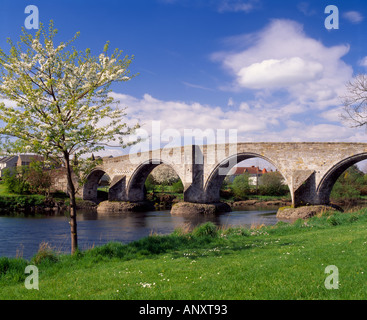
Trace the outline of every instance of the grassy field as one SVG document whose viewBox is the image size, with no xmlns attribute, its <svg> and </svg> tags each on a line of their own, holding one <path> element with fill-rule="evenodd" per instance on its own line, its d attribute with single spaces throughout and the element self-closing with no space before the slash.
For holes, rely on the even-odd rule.
<svg viewBox="0 0 367 320">
<path fill-rule="evenodd" d="M 249 229 L 231 227 L 218 229 L 210 223 L 201 226 L 189 232 L 183 229 L 176 230 L 173 234 L 166 236 L 154 235 L 126 245 L 112 243 L 73 255 L 58 255 L 48 249 L 47 245 L 31 260 L 0 258 L 0 299 L 141 299 L 175 300 L 269 299 L 367 299 L 367 293 L 367 210 L 363 209 L 357 212 L 331 215 L 325 214 L 321 217 L 315 217 L 305 222 L 300 220 L 293 224 L 280 223 L 272 227 L 256 227 Z M 39 271 L 39 290 L 26 290 L 24 283 L 25 278 L 24 269 L 28 264 L 36 264 Z M 339 273 L 339 289 L 327 290 L 324 283 L 329 274 L 325 273 L 325 268 L 330 265 L 337 266 Z"/>
</svg>

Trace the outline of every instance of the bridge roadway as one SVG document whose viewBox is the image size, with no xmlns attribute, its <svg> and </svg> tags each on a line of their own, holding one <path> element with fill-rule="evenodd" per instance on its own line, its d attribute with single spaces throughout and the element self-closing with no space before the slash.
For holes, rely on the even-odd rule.
<svg viewBox="0 0 367 320">
<path fill-rule="evenodd" d="M 82 190 L 82 199 L 95 201 L 97 197 L 97 187 L 100 179 L 105 173 L 110 177 L 109 200 L 114 201 L 125 201 L 136 202 L 144 200 L 144 183 L 150 172 L 157 166 L 163 163 L 171 166 L 179 176 L 184 186 L 184 201 L 196 203 L 215 203 L 220 201 L 220 189 L 225 176 L 233 166 L 244 160 L 257 157 L 270 162 L 282 175 L 289 188 L 294 206 L 309 204 L 328 204 L 332 188 L 338 177 L 350 166 L 360 161 L 367 159 L 367 143 L 296 142 L 274 143 L 248 143 L 205 145 L 194 145 L 172 148 L 166 148 L 112 158 L 103 158 L 103 162 L 90 173 Z"/>
</svg>

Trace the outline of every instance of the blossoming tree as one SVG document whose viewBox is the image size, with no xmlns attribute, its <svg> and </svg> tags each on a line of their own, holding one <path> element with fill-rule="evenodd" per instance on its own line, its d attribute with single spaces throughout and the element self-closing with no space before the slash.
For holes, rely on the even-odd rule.
<svg viewBox="0 0 367 320">
<path fill-rule="evenodd" d="M 42 26 L 33 36 L 23 28 L 20 40 L 16 45 L 9 38 L 10 50 L 7 54 L 0 48 L 0 97 L 16 103 L 0 103 L 0 119 L 3 123 L 0 129 L 1 145 L 2 149 L 12 153 L 25 152 L 40 154 L 50 161 L 57 161 L 66 168 L 70 206 L 71 252 L 75 252 L 77 248 L 76 198 L 76 184 L 72 177 L 76 177 L 81 183 L 91 165 L 91 160 L 87 155 L 101 150 L 111 144 L 124 148 L 130 144 L 125 142 L 126 136 L 132 133 L 139 125 L 129 126 L 124 122 L 125 108 L 120 108 L 117 102 L 110 95 L 112 83 L 123 82 L 131 79 L 129 68 L 132 59 L 127 56 L 121 58 L 122 51 L 116 50 L 108 56 L 108 41 L 99 57 L 92 56 L 90 50 L 78 51 L 70 45 L 78 38 L 79 32 L 70 41 L 54 46 L 54 40 L 57 32 L 51 20 L 48 31 Z"/>
</svg>

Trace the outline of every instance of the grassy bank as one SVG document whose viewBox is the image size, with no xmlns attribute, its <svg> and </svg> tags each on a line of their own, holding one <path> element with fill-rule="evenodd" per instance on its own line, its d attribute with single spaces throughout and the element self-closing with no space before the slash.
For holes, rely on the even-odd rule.
<svg viewBox="0 0 367 320">
<path fill-rule="evenodd" d="M 224 228 L 218 229 L 210 223 L 201 226 L 189 232 L 183 228 L 167 236 L 154 235 L 126 245 L 112 243 L 73 255 L 58 255 L 51 251 L 46 246 L 31 260 L 0 258 L 0 299 L 181 299 L 367 299 L 366 233 L 367 229 L 367 210 L 363 209 L 357 212 L 331 215 L 327 214 L 304 221 L 298 221 L 292 225 L 281 222 L 272 227 L 255 227 L 251 229 L 237 228 Z M 27 290 L 24 285 L 24 269 L 27 264 L 37 264 L 39 271 L 39 290 Z M 339 268 L 339 290 L 327 290 L 324 285 L 326 277 L 325 268 L 331 264 Z"/>
<path fill-rule="evenodd" d="M 4 184 L 0 183 L 0 212 L 7 211 L 14 211 L 21 210 L 27 208 L 40 206 L 44 205 L 46 201 L 46 197 L 42 195 L 20 195 L 7 192 L 6 188 L 5 188 Z"/>
<path fill-rule="evenodd" d="M 21 214 L 49 214 L 54 210 L 56 211 L 54 212 L 67 210 L 70 202 L 68 195 L 62 192 L 51 193 L 47 196 L 38 194 L 19 194 L 8 192 L 4 184 L 0 181 L 0 214 L 10 214 L 14 215 Z M 90 208 L 96 206 L 93 202 L 77 198 L 77 204 L 79 208 Z"/>
</svg>

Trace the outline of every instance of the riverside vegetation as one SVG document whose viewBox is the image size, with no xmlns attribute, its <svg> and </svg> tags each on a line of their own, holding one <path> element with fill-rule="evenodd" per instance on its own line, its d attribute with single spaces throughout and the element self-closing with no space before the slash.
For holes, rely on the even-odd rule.
<svg viewBox="0 0 367 320">
<path fill-rule="evenodd" d="M 221 201 L 229 203 L 239 203 L 245 200 L 255 200 L 259 203 L 268 201 L 279 200 L 290 202 L 291 199 L 288 187 L 283 184 L 283 179 L 279 172 L 270 172 L 260 177 L 258 186 L 251 185 L 248 174 L 247 173 L 236 176 L 232 179 L 228 176 L 225 178 L 220 191 Z M 345 171 L 337 180 L 332 190 L 330 197 L 335 204 L 347 205 L 359 202 L 364 202 L 367 198 L 367 175 L 355 165 Z M 182 201 L 183 197 L 182 193 L 184 188 L 179 178 L 162 181 L 156 181 L 152 175 L 149 175 L 144 186 L 147 192 L 147 199 L 155 203 L 157 207 L 169 207 L 174 203 Z"/>
<path fill-rule="evenodd" d="M 274 226 L 233 227 L 219 228 L 211 223 L 207 223 L 189 231 L 183 226 L 169 235 L 153 235 L 128 244 L 112 243 L 70 255 L 61 255 L 51 249 L 47 244 L 43 244 L 37 254 L 30 261 L 20 258 L 0 258 L 0 299 L 187 299 L 367 299 L 367 271 L 365 261 L 367 242 L 365 237 L 367 226 L 367 209 L 362 209 L 354 212 L 340 213 L 325 212 L 307 220 L 298 220 L 292 224 L 280 222 Z M 23 271 L 28 264 L 35 264 L 39 270 L 39 290 L 26 290 L 24 283 L 26 276 Z M 339 288 L 335 290 L 327 290 L 324 284 L 327 276 L 325 270 L 330 264 L 339 268 Z"/>
<path fill-rule="evenodd" d="M 23 214 L 33 214 L 35 213 L 40 214 L 49 213 L 54 210 L 59 211 L 66 210 L 70 203 L 69 196 L 63 192 L 59 191 L 51 192 L 51 171 L 44 168 L 42 162 L 33 162 L 28 166 L 22 166 L 12 170 L 4 170 L 2 180 L 0 180 L 0 213 Z M 77 204 L 81 207 L 94 205 L 89 202 L 81 199 L 77 199 Z"/>
<path fill-rule="evenodd" d="M 307 220 L 298 220 L 292 224 L 280 222 L 273 226 L 254 225 L 250 228 L 238 227 L 218 227 L 209 222 L 190 231 L 185 225 L 168 235 L 159 235 L 155 234 L 129 244 L 113 243 L 83 251 L 78 251 L 73 255 L 61 254 L 46 243 L 41 244 L 39 252 L 31 259 L 0 257 L 0 299 L 172 299 L 354 299 L 367 299 L 367 272 L 365 262 L 367 243 L 365 237 L 367 226 L 367 208 L 348 212 L 324 212 Z M 325 268 L 330 265 L 338 266 L 340 275 L 339 290 L 326 290 L 324 283 L 326 277 Z M 30 264 L 36 265 L 39 270 L 39 290 L 26 290 L 24 283 L 26 276 L 25 267 Z M 346 180 L 350 175 L 340 177 Z M 0 185 L 4 193 L 4 185 Z"/>
<path fill-rule="evenodd" d="M 68 196 L 62 192 L 50 193 L 51 181 L 50 173 L 42 167 L 42 163 L 32 163 L 30 167 L 24 167 L 18 168 L 16 174 L 5 173 L 3 179 L 0 183 L 0 212 L 22 212 L 26 211 L 42 213 L 47 208 L 46 212 L 53 208 L 65 209 L 69 204 Z M 250 185 L 248 174 L 236 176 L 232 182 L 227 177 L 224 181 L 220 192 L 222 201 L 231 204 L 240 204 L 244 200 L 255 200 L 259 203 L 274 200 L 290 201 L 289 189 L 282 182 L 282 178 L 278 172 L 264 174 L 258 187 Z M 332 202 L 346 204 L 365 201 L 367 197 L 367 176 L 355 166 L 351 166 L 346 172 L 341 175 L 335 184 L 331 194 Z M 158 210 L 171 208 L 173 204 L 182 201 L 184 188 L 180 179 L 156 182 L 152 175 L 149 175 L 145 183 L 146 197 Z M 98 191 L 100 201 L 108 199 L 108 186 L 101 187 Z M 90 208 L 94 204 L 77 199 L 77 206 Z"/>
</svg>

